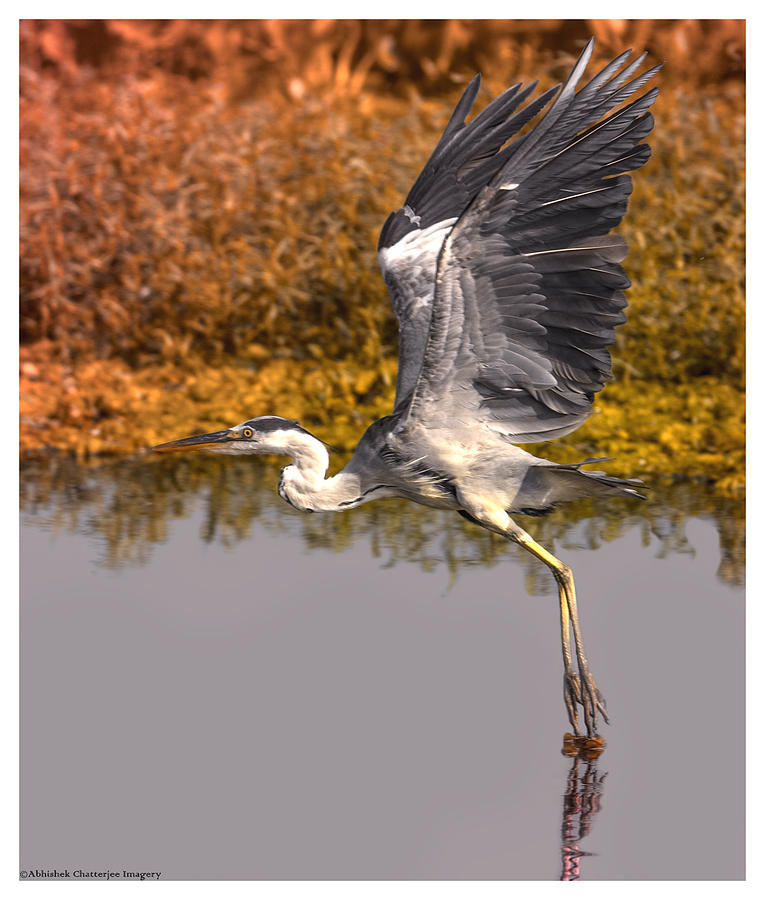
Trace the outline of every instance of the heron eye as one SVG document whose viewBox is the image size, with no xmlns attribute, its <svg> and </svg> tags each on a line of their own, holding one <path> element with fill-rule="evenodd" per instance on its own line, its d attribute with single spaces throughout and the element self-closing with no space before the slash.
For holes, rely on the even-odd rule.
<svg viewBox="0 0 765 900">
<path fill-rule="evenodd" d="M 242 431 L 242 436 L 248 439 L 252 437 L 254 432 L 253 433 L 253 429 L 249 427 L 245 427 Z"/>
</svg>

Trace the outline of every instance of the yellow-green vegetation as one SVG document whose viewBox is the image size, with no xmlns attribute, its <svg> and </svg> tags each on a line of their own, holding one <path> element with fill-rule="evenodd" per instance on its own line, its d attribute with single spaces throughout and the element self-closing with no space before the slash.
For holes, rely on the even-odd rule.
<svg viewBox="0 0 765 900">
<path fill-rule="evenodd" d="M 492 93 L 514 78 L 541 77 L 543 87 L 561 78 L 572 57 L 524 34 L 498 31 L 487 44 L 485 23 L 459 23 L 456 32 L 439 23 L 412 36 L 364 23 L 358 34 L 344 25 L 337 50 L 326 27 L 304 22 L 311 49 L 325 41 L 329 56 L 306 51 L 302 71 L 296 31 L 252 31 L 276 61 L 270 69 L 245 40 L 237 52 L 244 61 L 236 77 L 221 81 L 236 28 L 227 26 L 204 44 L 198 22 L 164 43 L 157 23 L 119 24 L 122 43 L 136 53 L 115 54 L 114 63 L 82 64 L 60 23 L 26 24 L 22 34 L 21 115 L 22 451 L 27 454 L 51 448 L 86 456 L 127 453 L 152 443 L 270 412 L 296 418 L 341 450 L 349 451 L 370 420 L 389 411 L 395 382 L 396 326 L 376 263 L 376 240 L 383 221 L 401 202 L 440 133 L 473 63 L 482 66 Z M 712 480 L 728 494 L 742 490 L 744 481 L 744 92 L 740 74 L 713 68 L 716 31 L 690 28 L 685 39 L 704 50 L 708 73 L 668 67 L 660 76 L 652 159 L 638 175 L 623 233 L 630 245 L 629 323 L 618 330 L 613 383 L 599 396 L 594 417 L 573 436 L 537 450 L 555 460 L 572 461 L 588 456 L 614 456 L 613 474 L 688 476 Z M 437 39 L 431 74 L 406 69 L 407 54 L 422 53 L 422 34 Z M 217 63 L 194 75 L 175 49 L 196 43 Z M 641 32 L 670 57 L 674 22 Z M 600 59 L 623 46 L 621 34 L 604 32 Z M 385 56 L 391 34 L 398 35 L 397 58 Z M 494 61 L 476 47 L 497 47 Z M 268 76 L 283 63 L 283 78 Z M 720 24 L 720 40 L 734 32 Z"/>
</svg>

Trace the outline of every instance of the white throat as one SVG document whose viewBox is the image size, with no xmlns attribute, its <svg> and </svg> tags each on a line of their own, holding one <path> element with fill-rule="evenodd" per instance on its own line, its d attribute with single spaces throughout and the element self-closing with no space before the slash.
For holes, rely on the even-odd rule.
<svg viewBox="0 0 765 900">
<path fill-rule="evenodd" d="M 336 511 L 354 506 L 361 502 L 359 476 L 342 472 L 330 478 L 325 478 L 329 463 L 328 451 L 321 442 L 308 433 L 291 430 L 286 430 L 275 434 L 268 451 L 292 456 L 293 463 L 282 470 L 279 486 L 280 497 L 301 511 Z"/>
</svg>

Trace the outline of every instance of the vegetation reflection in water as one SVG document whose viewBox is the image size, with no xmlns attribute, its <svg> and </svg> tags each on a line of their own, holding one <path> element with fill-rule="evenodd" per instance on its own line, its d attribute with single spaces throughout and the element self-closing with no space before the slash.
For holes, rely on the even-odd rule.
<svg viewBox="0 0 765 900">
<path fill-rule="evenodd" d="M 50 456 L 23 460 L 21 470 L 21 505 L 28 522 L 43 524 L 55 531 L 91 534 L 103 543 L 102 565 L 112 568 L 148 562 L 154 545 L 167 540 L 172 522 L 203 509 L 202 540 L 230 547 L 251 537 L 254 519 L 274 534 L 299 528 L 305 546 L 342 552 L 363 536 L 370 541 L 372 552 L 390 567 L 402 560 L 415 561 L 428 571 L 445 561 L 453 579 L 462 567 L 494 564 L 512 555 L 526 570 L 527 590 L 535 595 L 551 590 L 548 573 L 502 539 L 456 518 L 453 513 L 428 509 L 403 500 L 381 500 L 344 514 L 298 515 L 277 497 L 278 462 L 208 456 L 167 458 L 136 457 L 85 466 L 68 457 Z M 639 527 L 644 545 L 658 539 L 658 556 L 695 552 L 685 533 L 686 520 L 695 516 L 714 522 L 720 537 L 721 559 L 717 577 L 730 584 L 744 583 L 744 500 L 721 496 L 707 486 L 687 481 L 648 484 L 648 500 L 596 503 L 589 500 L 567 505 L 545 517 L 525 521 L 539 542 L 565 558 L 566 548 L 595 548 Z"/>
</svg>

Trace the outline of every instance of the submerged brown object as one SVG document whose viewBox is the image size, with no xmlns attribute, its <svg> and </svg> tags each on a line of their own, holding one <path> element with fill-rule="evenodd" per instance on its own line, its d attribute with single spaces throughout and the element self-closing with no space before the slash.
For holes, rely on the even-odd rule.
<svg viewBox="0 0 765 900">
<path fill-rule="evenodd" d="M 604 739 L 598 735 L 585 736 L 577 735 L 567 732 L 563 737 L 562 755 L 571 758 L 578 758 L 586 760 L 593 760 L 598 758 L 603 752 L 606 746 Z"/>
</svg>

